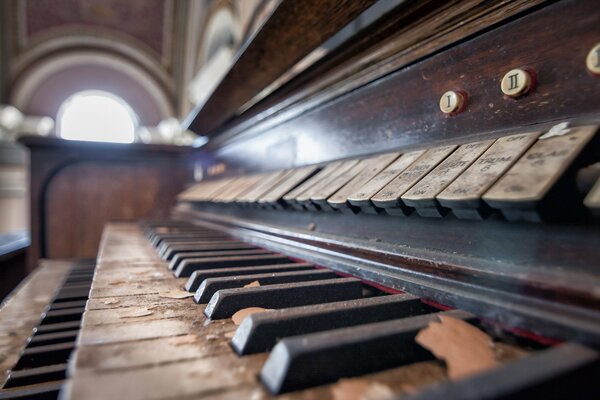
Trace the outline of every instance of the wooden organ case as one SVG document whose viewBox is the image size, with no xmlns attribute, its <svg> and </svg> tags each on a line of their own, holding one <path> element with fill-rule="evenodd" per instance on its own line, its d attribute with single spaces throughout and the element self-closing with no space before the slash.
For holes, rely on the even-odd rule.
<svg viewBox="0 0 600 400">
<path fill-rule="evenodd" d="M 380 13 L 374 21 L 312 63 L 307 62 L 320 44 L 371 6 L 373 1 L 282 1 L 244 48 L 211 97 L 188 118 L 189 127 L 210 140 L 196 155 L 204 177 L 180 195 L 171 219 L 107 226 L 90 290 L 63 288 L 41 320 L 42 344 L 26 349 L 6 382 L 28 382 L 30 391 L 68 398 L 281 398 L 402 398 L 419 399 L 598 398 L 600 323 L 600 4 L 594 0 L 532 1 L 405 1 Z M 498 366 L 460 379 L 449 379 L 445 366 L 414 340 L 419 331 L 446 318 L 469 322 L 492 335 Z M 68 368 L 56 359 L 37 365 L 43 346 L 54 346 L 72 359 Z M 90 279 L 90 266 L 76 264 L 66 284 Z M 229 318 L 257 306 L 263 311 L 245 317 L 238 328 Z M 60 370 L 63 374 L 47 388 L 35 378 Z M 60 326 L 49 331 L 54 324 L 65 324 L 70 341 L 61 341 Z M 19 392 L 9 384 L 0 397 Z M 354 393 L 339 394 L 346 383 Z M 64 297 L 65 291 L 81 297 Z"/>
</svg>

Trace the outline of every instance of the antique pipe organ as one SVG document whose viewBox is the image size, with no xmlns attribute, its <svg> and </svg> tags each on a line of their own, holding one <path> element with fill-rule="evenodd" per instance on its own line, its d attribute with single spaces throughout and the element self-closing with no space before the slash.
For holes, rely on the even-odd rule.
<svg viewBox="0 0 600 400">
<path fill-rule="evenodd" d="M 368 8 L 373 1 L 282 1 L 241 52 L 221 83 L 187 121 L 191 129 L 209 139 L 194 155 L 204 176 L 181 193 L 169 219 L 108 224 L 96 262 L 65 264 L 47 273 L 59 288 L 8 376 L 1 398 L 23 395 L 68 399 L 267 398 L 395 398 L 428 399 L 599 398 L 600 361 L 600 5 L 596 0 L 401 2 L 315 61 L 305 62 L 317 47 Z M 471 325 L 489 335 L 494 366 L 454 379 L 450 360 L 419 343 L 420 331 L 445 321 Z M 458 358 L 468 364 L 470 340 L 454 343 L 449 333 L 438 338 L 444 350 L 457 348 Z"/>
</svg>

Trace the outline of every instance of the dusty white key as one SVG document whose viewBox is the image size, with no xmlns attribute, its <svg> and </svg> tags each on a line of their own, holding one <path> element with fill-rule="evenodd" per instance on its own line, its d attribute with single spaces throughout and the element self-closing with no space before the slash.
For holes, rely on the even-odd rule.
<svg viewBox="0 0 600 400">
<path fill-rule="evenodd" d="M 258 201 L 259 203 L 275 205 L 279 203 L 287 193 L 291 192 L 295 188 L 312 176 L 317 171 L 319 167 L 315 165 L 312 165 L 291 170 L 289 175 L 285 178 L 275 187 L 274 187 L 262 196 Z"/>
<path fill-rule="evenodd" d="M 599 178 L 585 198 L 584 201 L 585 206 L 590 209 L 593 214 L 600 217 L 600 178 Z"/>
<path fill-rule="evenodd" d="M 204 200 L 209 201 L 211 201 L 227 190 L 231 190 L 234 186 L 235 185 L 232 185 L 233 180 L 238 178 L 224 178 L 219 181 L 224 181 L 224 184 L 216 185 L 214 191 L 210 191 L 212 192 L 206 196 Z"/>
<path fill-rule="evenodd" d="M 440 217 L 446 214 L 447 210 L 441 208 L 434 198 L 474 162 L 488 147 L 492 145 L 493 140 L 486 140 L 462 145 L 403 195 L 401 197 L 402 201 L 408 206 L 416 208 L 419 215 Z"/>
<path fill-rule="evenodd" d="M 397 176 L 409 166 L 423 154 L 426 150 L 421 150 L 404 154 L 378 174 L 359 188 L 358 190 L 348 196 L 348 200 L 351 205 L 358 207 L 367 212 L 375 210 L 371 203 L 371 198 L 393 179 Z"/>
<path fill-rule="evenodd" d="M 345 173 L 352 168 L 358 163 L 358 160 L 348 160 L 346 161 L 342 161 L 340 165 L 337 169 L 333 171 L 327 176 L 322 180 L 305 192 L 296 198 L 296 201 L 302 204 L 307 207 L 315 209 L 315 207 L 311 200 L 314 197 L 320 197 L 320 194 L 327 191 L 333 181 L 339 176 Z"/>
<path fill-rule="evenodd" d="M 255 186 L 249 191 L 248 191 L 238 199 L 238 202 L 247 203 L 252 203 L 256 201 L 260 196 L 273 187 L 281 178 L 281 177 L 286 175 L 288 171 L 279 171 L 263 174 L 261 179 L 256 186 Z"/>
<path fill-rule="evenodd" d="M 345 210 L 352 210 L 348 202 L 348 197 L 361 188 L 383 170 L 392 162 L 400 156 L 399 152 L 398 153 L 386 154 L 366 160 L 365 167 L 356 176 L 333 195 L 327 199 L 328 204 L 333 208 Z"/>
<path fill-rule="evenodd" d="M 400 199 L 402 195 L 438 165 L 442 161 L 456 149 L 457 145 L 449 145 L 428 150 L 382 189 L 370 199 L 378 207 L 385 208 L 387 213 L 394 215 L 406 215 L 412 212 L 412 208 L 405 206 Z"/>
<path fill-rule="evenodd" d="M 199 182 L 194 184 L 179 195 L 178 199 L 182 201 L 204 201 L 209 199 L 211 195 L 217 191 L 219 187 L 224 187 L 227 183 L 227 179 L 218 179 L 220 180 L 215 180 Z"/>
<path fill-rule="evenodd" d="M 541 132 L 534 132 L 511 135 L 497 139 L 478 159 L 436 197 L 441 205 L 452 209 L 459 218 L 481 218 L 487 213 L 483 205 L 481 198 L 486 191 L 501 177 L 537 139 Z"/>
<path fill-rule="evenodd" d="M 526 214 L 520 215 L 512 213 L 511 210 L 517 210 L 523 212 L 543 212 L 540 208 L 540 202 L 544 201 L 553 187 L 561 177 L 569 168 L 593 137 L 597 130 L 597 126 L 587 126 L 576 128 L 570 128 L 570 132 L 559 136 L 554 136 L 546 139 L 542 138 L 538 139 L 520 159 L 484 194 L 483 199 L 491 207 L 501 209 L 504 215 L 509 219 L 536 219 Z M 567 206 L 564 202 L 559 208 L 564 208 Z M 564 211 L 557 209 L 554 211 L 559 212 Z"/>
<path fill-rule="evenodd" d="M 239 179 L 234 183 L 235 187 L 232 191 L 227 193 L 227 195 L 222 198 L 222 201 L 228 203 L 235 202 L 241 196 L 246 192 L 252 189 L 262 178 L 261 174 L 255 174 L 257 175 L 244 176 Z"/>
<path fill-rule="evenodd" d="M 326 200 L 330 197 L 369 166 L 370 159 L 366 159 L 364 160 L 350 160 L 354 163 L 349 163 L 344 170 L 340 169 L 335 177 L 326 182 L 311 196 L 310 200 L 324 209 L 331 209 Z"/>
<path fill-rule="evenodd" d="M 315 175 L 285 195 L 283 199 L 287 204 L 294 205 L 298 204 L 298 198 L 306 197 L 310 198 L 310 190 L 332 174 L 336 170 L 342 165 L 342 161 L 337 161 L 328 164 L 323 168 Z"/>
<path fill-rule="evenodd" d="M 223 187 L 221 191 L 217 192 L 210 200 L 214 202 L 221 202 L 224 197 L 229 193 L 237 189 L 237 184 L 235 184 L 243 178 L 244 177 L 237 176 L 239 177 L 235 177 L 227 178 L 227 184 Z"/>
</svg>

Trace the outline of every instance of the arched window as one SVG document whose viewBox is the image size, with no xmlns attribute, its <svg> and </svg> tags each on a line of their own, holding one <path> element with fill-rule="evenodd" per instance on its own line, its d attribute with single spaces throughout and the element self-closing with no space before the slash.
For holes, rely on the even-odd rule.
<svg viewBox="0 0 600 400">
<path fill-rule="evenodd" d="M 132 143 L 135 139 L 135 133 L 138 123 L 137 116 L 128 104 L 121 98 L 110 93 L 101 91 L 83 91 L 73 95 L 63 102 L 59 110 L 57 118 L 57 131 L 59 136 L 65 139 L 125 143 Z"/>
</svg>

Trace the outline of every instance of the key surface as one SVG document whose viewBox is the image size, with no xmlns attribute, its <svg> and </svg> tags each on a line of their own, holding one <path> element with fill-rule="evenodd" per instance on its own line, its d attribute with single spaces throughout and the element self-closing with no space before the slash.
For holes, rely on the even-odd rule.
<svg viewBox="0 0 600 400">
<path fill-rule="evenodd" d="M 62 332 L 74 329 L 79 329 L 81 323 L 80 319 L 76 321 L 72 321 L 52 324 L 43 325 L 37 327 L 33 329 L 34 334 L 41 334 L 57 332 Z"/>
<path fill-rule="evenodd" d="M 222 234 L 222 232 L 201 227 L 178 227 L 177 229 L 173 229 L 166 232 L 158 233 L 160 232 L 153 232 L 148 239 L 152 241 L 157 240 L 168 240 L 172 238 L 183 237 L 195 236 L 199 237 L 208 236 L 216 234 Z"/>
<path fill-rule="evenodd" d="M 302 195 L 314 186 L 316 185 L 340 167 L 342 163 L 339 161 L 335 161 L 337 162 L 332 162 L 323 167 L 319 172 L 307 180 L 285 195 L 284 195 L 283 199 L 286 203 L 293 204 L 297 202 L 297 198 Z"/>
<path fill-rule="evenodd" d="M 177 198 L 182 201 L 208 201 L 215 195 L 221 191 L 230 183 L 228 179 L 217 179 L 213 181 L 200 182 L 192 186 L 183 192 Z"/>
<path fill-rule="evenodd" d="M 247 193 L 251 191 L 258 185 L 259 185 L 264 176 L 263 174 L 256 174 L 249 176 L 245 176 L 244 179 L 237 183 L 238 188 L 223 199 L 221 200 L 226 203 L 231 203 L 236 202 L 240 199 Z"/>
<path fill-rule="evenodd" d="M 430 314 L 363 325 L 286 338 L 282 340 L 274 347 L 260 373 L 260 378 L 271 393 L 278 394 L 336 381 L 340 378 L 356 376 L 415 362 L 429 360 L 434 357 L 431 353 L 416 343 L 414 339 L 418 332 L 432 321 L 437 321 L 439 314 L 465 319 L 470 318 L 470 315 L 461 311 L 449 311 L 449 312 Z"/>
<path fill-rule="evenodd" d="M 481 197 L 520 157 L 535 141 L 541 132 L 534 132 L 507 136 L 497 139 L 492 146 L 465 171 L 436 197 L 442 206 L 454 209 L 480 208 L 482 204 Z"/>
<path fill-rule="evenodd" d="M 264 250 L 255 246 L 247 244 L 242 244 L 223 248 L 223 247 L 208 248 L 204 250 L 200 249 L 198 251 L 186 252 L 178 252 L 174 254 L 169 265 L 169 270 L 175 270 L 182 260 L 189 258 L 197 258 L 205 256 L 205 254 L 209 253 L 213 253 L 219 251 L 223 252 L 228 251 L 239 251 L 260 250 Z"/>
<path fill-rule="evenodd" d="M 227 197 L 238 190 L 239 190 L 239 185 L 246 177 L 240 176 L 228 178 L 228 183 L 219 191 L 213 196 L 208 200 L 214 202 L 221 202 Z"/>
<path fill-rule="evenodd" d="M 220 290 L 216 292 L 206 307 L 204 312 L 206 316 L 212 319 L 219 319 L 228 318 L 241 309 L 249 307 L 260 307 L 268 309 L 276 309 L 313 304 L 360 298 L 362 294 L 362 281 L 352 278 L 340 278 L 330 280 L 283 284 L 270 285 L 262 287 L 252 287 Z"/>
<path fill-rule="evenodd" d="M 240 256 L 192 259 L 187 259 L 181 262 L 179 266 L 175 271 L 175 275 L 178 277 L 189 277 L 193 271 L 205 269 L 226 268 L 263 265 L 281 263 L 289 263 L 291 260 L 286 256 L 278 254 L 274 254 L 270 255 Z"/>
<path fill-rule="evenodd" d="M 331 271 L 315 269 L 313 270 L 275 273 L 271 272 L 267 273 L 236 276 L 210 278 L 203 281 L 197 290 L 194 297 L 195 302 L 201 304 L 207 303 L 218 290 L 244 287 L 246 285 L 256 281 L 262 286 L 275 284 L 312 281 L 317 280 L 332 279 L 340 277 Z"/>
<path fill-rule="evenodd" d="M 252 189 L 248 191 L 237 200 L 237 202 L 244 203 L 252 203 L 256 201 L 262 195 L 280 181 L 283 176 L 284 178 L 288 171 L 277 171 L 274 172 L 263 174 L 261 179 Z"/>
<path fill-rule="evenodd" d="M 362 187 L 391 163 L 400 156 L 400 153 L 391 153 L 382 155 L 365 160 L 364 161 L 364 166 L 360 172 L 340 189 L 327 199 L 327 203 L 331 206 L 338 209 L 350 209 L 350 206 L 348 202 L 348 197 Z"/>
<path fill-rule="evenodd" d="M 286 264 L 278 264 L 264 265 L 249 267 L 223 268 L 200 270 L 194 271 L 186 283 L 185 289 L 191 292 L 196 292 L 204 280 L 215 277 L 246 275 L 273 272 L 285 272 L 303 270 L 314 269 L 314 265 L 307 263 L 290 263 Z"/>
<path fill-rule="evenodd" d="M 590 209 L 593 214 L 600 217 L 600 178 L 599 178 L 585 198 L 584 201 L 585 206 Z"/>
<path fill-rule="evenodd" d="M 292 173 L 286 177 L 286 179 L 263 195 L 259 200 L 259 203 L 274 204 L 280 202 L 284 197 L 288 193 L 315 174 L 318 170 L 320 166 L 313 165 L 292 170 Z"/>
<path fill-rule="evenodd" d="M 597 383 L 597 378 L 600 374 L 600 357 L 597 351 L 574 343 L 567 343 L 554 346 L 549 348 L 501 365 L 496 368 L 486 371 L 455 381 L 451 381 L 426 388 L 405 399 L 410 400 L 476 400 L 480 399 L 495 400 L 564 399 L 600 399 L 600 387 Z"/>
<path fill-rule="evenodd" d="M 79 329 L 50 333 L 38 333 L 32 336 L 28 342 L 27 347 L 31 348 L 32 347 L 43 346 L 53 344 L 68 342 L 74 342 L 79 332 Z"/>
<path fill-rule="evenodd" d="M 483 196 L 484 201 L 493 207 L 502 208 L 529 208 L 534 207 L 536 203 L 542 200 L 587 144 L 593 137 L 597 129 L 596 125 L 577 128 L 572 128 L 570 133 L 545 139 L 538 139 L 533 145 Z"/>
<path fill-rule="evenodd" d="M 85 310 L 85 307 L 80 307 L 78 308 L 67 309 L 59 310 L 49 311 L 42 314 L 42 320 L 40 324 L 41 325 L 51 324 L 63 322 L 73 321 L 80 320 L 81 316 Z"/>
<path fill-rule="evenodd" d="M 328 190 L 333 182 L 339 177 L 355 166 L 360 161 L 356 160 L 347 160 L 340 163 L 339 167 L 330 173 L 330 174 L 296 198 L 296 202 L 313 209 L 316 209 L 310 200 L 315 197 L 320 197 L 321 193 Z"/>
<path fill-rule="evenodd" d="M 251 249 L 243 249 L 199 252 L 197 251 L 190 252 L 184 251 L 174 251 L 166 254 L 167 260 L 175 261 L 175 257 L 178 255 L 187 256 L 183 258 L 180 257 L 177 265 L 169 269 L 176 270 L 183 260 L 188 259 L 199 259 L 204 258 L 225 257 L 233 256 L 252 255 L 256 255 L 271 254 L 274 252 L 264 249 L 255 248 Z M 196 256 L 189 256 L 193 254 Z"/>
<path fill-rule="evenodd" d="M 219 193 L 214 196 L 210 201 L 217 202 L 229 202 L 233 200 L 236 196 L 244 192 L 253 183 L 252 179 L 257 179 L 260 177 L 254 176 L 239 176 L 232 179 L 231 180 L 228 186 L 227 186 Z"/>
<path fill-rule="evenodd" d="M 29 385 L 27 386 L 12 388 L 0 391 L 0 400 L 14 400 L 18 399 L 31 400 L 46 400 L 58 398 L 60 391 L 64 383 L 63 379 L 58 381 L 46 382 L 42 384 Z"/>
<path fill-rule="evenodd" d="M 157 254 L 165 260 L 171 260 L 176 253 L 197 252 L 205 250 L 210 251 L 215 251 L 215 247 L 225 250 L 233 250 L 232 247 L 236 247 L 244 245 L 248 245 L 246 243 L 232 240 L 227 240 L 223 241 L 207 241 L 193 242 L 182 244 L 176 244 L 162 247 Z"/>
<path fill-rule="evenodd" d="M 64 380 L 66 376 L 67 363 L 53 365 L 18 371 L 12 371 L 7 378 L 3 389 L 11 388 L 48 382 Z"/>
<path fill-rule="evenodd" d="M 200 234 L 194 233 L 181 233 L 165 236 L 155 236 L 151 243 L 155 247 L 159 247 L 164 244 L 166 245 L 176 243 L 181 243 L 206 240 L 204 241 L 215 240 L 222 240 L 230 238 L 229 236 L 222 233 L 212 232 L 210 233 L 204 233 Z"/>
<path fill-rule="evenodd" d="M 67 343 L 63 343 L 36 347 L 26 348 L 23 352 L 19 360 L 13 369 L 14 370 L 19 370 L 27 368 L 33 368 L 62 363 L 66 362 L 69 356 L 75 347 L 75 342 L 69 342 Z"/>
<path fill-rule="evenodd" d="M 426 152 L 376 194 L 370 199 L 377 207 L 386 208 L 387 213 L 394 213 L 405 214 L 410 211 L 402 208 L 406 206 L 400 200 L 401 196 L 415 184 L 432 170 L 458 147 L 454 145 L 428 149 Z"/>
<path fill-rule="evenodd" d="M 79 300 L 77 301 L 66 302 L 58 303 L 54 304 L 54 303 L 49 306 L 49 311 L 53 311 L 55 310 L 72 308 L 85 307 L 86 303 L 86 300 Z"/>
<path fill-rule="evenodd" d="M 80 289 L 65 289 L 61 290 L 54 300 L 55 303 L 66 301 L 84 300 L 88 298 L 89 292 L 89 288 L 84 288 Z"/>
<path fill-rule="evenodd" d="M 238 354 L 242 355 L 268 351 L 282 338 L 346 327 L 365 324 L 418 315 L 438 311 L 426 305 L 417 297 L 406 294 L 382 296 L 346 301 L 277 310 L 268 313 L 252 314 L 245 318 L 233 337 L 231 344 L 233 348 Z"/>
<path fill-rule="evenodd" d="M 407 206 L 416 208 L 419 215 L 426 216 L 443 216 L 445 213 L 438 209 L 438 204 L 435 197 L 474 162 L 488 148 L 492 145 L 493 140 L 486 140 L 462 145 L 437 166 L 410 189 L 401 196 L 401 199 Z"/>
<path fill-rule="evenodd" d="M 165 248 L 173 246 L 180 246 L 193 244 L 197 244 L 202 245 L 204 242 L 208 245 L 212 244 L 216 244 L 222 242 L 227 242 L 235 240 L 227 235 L 221 235 L 217 236 L 198 237 L 193 236 L 177 238 L 167 240 L 163 240 L 158 243 L 156 247 L 159 253 L 164 252 Z"/>
<path fill-rule="evenodd" d="M 331 178 L 332 179 L 323 182 L 318 189 L 314 191 L 310 197 L 310 202 L 318 205 L 326 209 L 330 209 L 327 203 L 327 199 L 358 175 L 361 171 L 369 165 L 369 160 L 350 160 L 336 172 L 336 176 Z"/>
<path fill-rule="evenodd" d="M 359 188 L 353 193 L 348 196 L 348 201 L 353 205 L 357 207 L 368 207 L 372 205 L 370 199 L 386 185 L 403 171 L 422 155 L 425 151 L 421 150 L 404 154 L 378 174 Z"/>
</svg>

